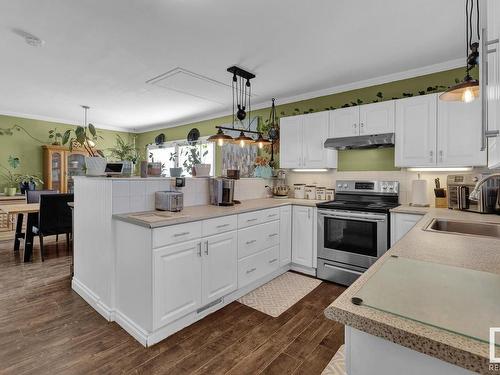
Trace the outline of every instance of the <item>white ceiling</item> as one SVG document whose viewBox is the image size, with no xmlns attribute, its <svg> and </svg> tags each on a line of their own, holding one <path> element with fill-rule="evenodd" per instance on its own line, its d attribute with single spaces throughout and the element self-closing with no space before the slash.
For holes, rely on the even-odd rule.
<svg viewBox="0 0 500 375">
<path fill-rule="evenodd" d="M 206 98 L 210 90 L 206 79 L 230 84 L 231 77 L 226 68 L 235 64 L 254 72 L 257 77 L 251 82 L 255 94 L 253 105 L 269 103 L 271 97 L 284 98 L 461 58 L 464 53 L 463 1 L 453 0 L 317 0 L 313 1 L 297 0 L 147 0 L 0 0 L 0 44 L 2 51 L 0 62 L 0 113 L 78 123 L 83 116 L 79 104 L 90 105 L 89 120 L 98 126 L 141 130 L 158 126 L 170 126 L 221 113 L 230 114 L 231 100 L 230 90 L 225 100 L 219 89 L 212 98 Z M 197 88 L 196 80 L 173 78 L 171 89 L 162 84 L 153 85 L 145 82 L 177 68 L 205 77 Z M 38 36 L 46 42 L 42 47 L 31 47 L 12 31 L 14 27 Z"/>
</svg>

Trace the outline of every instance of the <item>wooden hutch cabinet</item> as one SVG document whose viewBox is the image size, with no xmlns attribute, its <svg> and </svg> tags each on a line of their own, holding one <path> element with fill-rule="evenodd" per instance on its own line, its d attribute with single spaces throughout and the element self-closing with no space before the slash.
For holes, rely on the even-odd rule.
<svg viewBox="0 0 500 375">
<path fill-rule="evenodd" d="M 57 190 L 61 193 L 73 193 L 73 180 L 72 176 L 85 175 L 85 157 L 89 154 L 84 150 L 77 150 L 69 151 L 68 147 L 52 145 L 42 145 L 43 153 L 43 173 L 44 189 L 53 190 Z"/>
</svg>

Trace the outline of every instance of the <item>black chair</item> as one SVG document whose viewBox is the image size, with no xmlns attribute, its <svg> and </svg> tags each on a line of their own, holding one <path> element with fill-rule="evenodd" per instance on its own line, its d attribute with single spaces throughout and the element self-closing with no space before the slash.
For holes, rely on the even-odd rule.
<svg viewBox="0 0 500 375">
<path fill-rule="evenodd" d="M 43 243 L 44 237 L 52 235 L 66 234 L 66 239 L 68 250 L 70 240 L 69 236 L 72 230 L 72 213 L 68 203 L 74 201 L 74 194 L 42 194 L 40 197 L 40 209 L 38 217 L 38 225 L 33 227 L 33 233 L 39 237 L 41 252 L 41 258 L 44 262 L 44 248 Z"/>
<path fill-rule="evenodd" d="M 60 193 L 56 190 L 33 190 L 31 191 L 27 191 L 26 194 L 26 199 L 28 204 L 33 203 L 40 203 L 40 197 L 41 195 L 52 194 L 56 194 Z"/>
</svg>

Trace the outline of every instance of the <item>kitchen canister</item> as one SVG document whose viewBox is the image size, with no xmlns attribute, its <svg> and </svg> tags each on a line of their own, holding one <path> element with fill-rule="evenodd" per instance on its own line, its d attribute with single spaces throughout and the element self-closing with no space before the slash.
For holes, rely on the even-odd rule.
<svg viewBox="0 0 500 375">
<path fill-rule="evenodd" d="M 326 187 L 317 187 L 316 190 L 316 200 L 325 200 Z"/>
<path fill-rule="evenodd" d="M 316 186 L 314 185 L 306 185 L 305 188 L 305 199 L 314 200 L 316 199 Z"/>
<path fill-rule="evenodd" d="M 327 201 L 331 201 L 335 199 L 335 189 L 331 188 L 327 188 L 326 190 L 325 188 L 325 200 Z"/>
<path fill-rule="evenodd" d="M 294 184 L 294 198 L 299 199 L 304 199 L 305 197 L 305 184 Z"/>
</svg>

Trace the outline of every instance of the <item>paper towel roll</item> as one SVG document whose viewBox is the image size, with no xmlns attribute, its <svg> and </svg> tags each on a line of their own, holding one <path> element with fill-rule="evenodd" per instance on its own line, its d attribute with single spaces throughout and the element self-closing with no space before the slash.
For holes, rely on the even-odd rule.
<svg viewBox="0 0 500 375">
<path fill-rule="evenodd" d="M 427 181 L 425 180 L 413 180 L 412 183 L 411 201 L 411 205 L 416 206 L 427 206 L 429 205 L 427 197 Z"/>
</svg>

